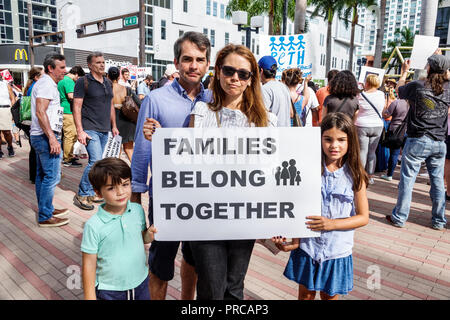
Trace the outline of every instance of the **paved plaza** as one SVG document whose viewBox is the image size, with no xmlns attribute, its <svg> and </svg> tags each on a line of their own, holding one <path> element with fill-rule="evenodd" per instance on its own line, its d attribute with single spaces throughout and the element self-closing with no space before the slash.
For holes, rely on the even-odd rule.
<svg viewBox="0 0 450 320">
<path fill-rule="evenodd" d="M 70 224 L 59 228 L 39 228 L 36 222 L 37 205 L 34 186 L 28 181 L 28 141 L 22 138 L 23 148 L 16 147 L 16 158 L 4 157 L 0 162 L 0 299 L 39 300 L 45 299 L 58 300 L 83 299 L 80 274 L 81 258 L 80 246 L 84 224 L 96 211 L 83 211 L 73 205 L 72 200 L 87 160 L 82 160 L 83 168 L 62 168 L 63 176 L 55 192 L 54 204 L 56 208 L 69 208 Z M 387 182 L 377 178 L 374 185 L 369 187 L 370 221 L 368 225 L 356 230 L 354 252 L 354 290 L 343 300 L 450 300 L 450 230 L 437 231 L 430 228 L 431 216 L 431 203 L 427 177 L 419 177 L 414 187 L 413 198 L 410 216 L 405 228 L 399 229 L 389 225 L 385 218 L 391 211 L 396 202 L 399 173 L 398 167 L 392 182 Z M 297 298 L 297 285 L 282 275 L 289 253 L 275 255 L 257 243 L 254 250 L 245 283 L 245 298 L 255 300 L 293 300 Z M 180 284 L 179 270 L 181 257 L 180 252 L 177 257 L 175 278 L 169 284 L 168 299 L 180 299 Z M 145 211 L 149 199 L 145 194 L 143 200 Z M 450 220 L 448 209 L 446 220 Z"/>
</svg>

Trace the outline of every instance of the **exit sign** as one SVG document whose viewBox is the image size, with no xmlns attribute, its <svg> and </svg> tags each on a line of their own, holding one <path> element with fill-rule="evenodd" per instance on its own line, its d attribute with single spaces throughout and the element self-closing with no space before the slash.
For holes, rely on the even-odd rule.
<svg viewBox="0 0 450 320">
<path fill-rule="evenodd" d="M 127 17 L 123 19 L 123 25 L 124 27 L 137 25 L 138 23 L 138 17 L 136 16 L 130 16 L 132 17 Z"/>
</svg>

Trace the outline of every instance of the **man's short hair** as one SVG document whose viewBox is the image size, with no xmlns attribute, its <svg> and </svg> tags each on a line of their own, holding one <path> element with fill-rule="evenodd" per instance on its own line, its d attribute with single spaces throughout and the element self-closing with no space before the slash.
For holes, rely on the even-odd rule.
<svg viewBox="0 0 450 320">
<path fill-rule="evenodd" d="M 89 172 L 89 180 L 94 190 L 99 191 L 104 186 L 105 186 L 108 180 L 108 177 L 111 177 L 111 182 L 113 186 L 121 184 L 122 180 L 131 179 L 131 169 L 128 164 L 124 161 L 118 158 L 114 158 L 106 158 L 96 162 Z"/>
<path fill-rule="evenodd" d="M 73 66 L 69 72 L 70 74 L 77 75 L 80 77 L 86 76 L 85 75 L 85 73 L 82 67 L 80 66 L 74 66 L 74 68 Z"/>
<path fill-rule="evenodd" d="M 44 67 L 45 73 L 49 73 L 49 71 L 48 67 L 51 66 L 52 68 L 56 68 L 56 64 L 55 63 L 56 60 L 61 61 L 65 61 L 65 56 L 58 53 L 51 53 L 53 54 L 48 54 L 45 58 L 43 63 Z"/>
<path fill-rule="evenodd" d="M 258 65 L 263 71 L 264 77 L 268 79 L 271 79 L 276 77 L 277 69 L 277 63 L 273 56 L 268 55 L 263 57 L 258 61 Z"/>
<path fill-rule="evenodd" d="M 153 81 L 154 79 L 152 75 L 147 75 L 145 79 L 143 80 Z"/>
<path fill-rule="evenodd" d="M 210 61 L 211 49 L 211 45 L 210 41 L 207 36 L 202 33 L 191 31 L 185 33 L 175 42 L 174 47 L 174 56 L 178 62 L 179 61 L 182 53 L 182 45 L 185 41 L 189 41 L 193 43 L 201 50 L 206 50 L 206 57 L 208 62 Z"/>
<path fill-rule="evenodd" d="M 104 56 L 102 52 L 97 51 L 93 51 L 95 52 L 90 53 L 87 58 L 87 63 L 90 64 L 92 63 L 92 59 L 95 57 L 102 57 Z"/>
<path fill-rule="evenodd" d="M 125 68 L 124 67 L 121 71 L 122 77 L 125 73 L 129 72 L 128 73 L 130 72 L 129 69 Z"/>
</svg>

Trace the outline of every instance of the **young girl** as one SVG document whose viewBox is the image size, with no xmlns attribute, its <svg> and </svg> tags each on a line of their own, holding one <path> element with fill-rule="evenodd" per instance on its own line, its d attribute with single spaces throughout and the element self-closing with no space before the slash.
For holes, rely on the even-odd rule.
<svg viewBox="0 0 450 320">
<path fill-rule="evenodd" d="M 356 130 L 350 117 L 340 112 L 327 114 L 321 125 L 322 137 L 322 215 L 305 217 L 310 221 L 306 222 L 310 230 L 321 232 L 321 236 L 316 238 L 295 239 L 290 243 L 285 243 L 286 239 L 281 237 L 272 238 L 279 249 L 286 252 L 292 251 L 284 273 L 287 278 L 299 283 L 299 300 L 313 300 L 318 290 L 322 300 L 337 300 L 339 294 L 346 294 L 353 289 L 353 268 L 352 253 L 354 229 L 366 225 L 368 221 L 369 213 L 366 189 L 368 178 L 359 159 L 359 145 Z"/>
</svg>

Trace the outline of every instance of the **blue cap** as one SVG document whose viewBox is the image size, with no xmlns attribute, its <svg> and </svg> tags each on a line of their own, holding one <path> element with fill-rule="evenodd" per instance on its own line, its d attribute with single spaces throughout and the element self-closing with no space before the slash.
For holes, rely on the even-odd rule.
<svg viewBox="0 0 450 320">
<path fill-rule="evenodd" d="M 277 63 L 275 59 L 271 56 L 264 56 L 259 60 L 258 64 L 261 68 L 265 70 L 269 70 L 271 69 L 273 65 L 277 65 Z"/>
</svg>

